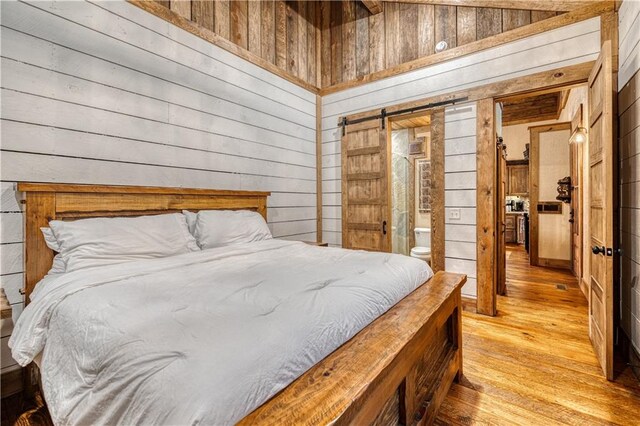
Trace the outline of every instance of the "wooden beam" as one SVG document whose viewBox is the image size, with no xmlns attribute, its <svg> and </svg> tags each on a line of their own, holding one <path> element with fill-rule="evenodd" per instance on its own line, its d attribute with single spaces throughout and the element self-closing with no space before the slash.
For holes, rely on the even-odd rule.
<svg viewBox="0 0 640 426">
<path fill-rule="evenodd" d="M 132 4 L 158 17 L 215 45 L 252 63 L 270 72 L 315 94 L 319 93 L 319 89 L 314 84 L 310 84 L 300 78 L 289 73 L 248 50 L 243 48 L 208 29 L 204 28 L 175 12 L 154 1 L 136 0 L 127 0 Z"/>
<path fill-rule="evenodd" d="M 432 251 L 431 266 L 434 272 L 445 270 L 445 193 L 445 129 L 445 112 L 444 108 L 438 108 L 431 114 L 431 145 L 432 189 L 431 234 L 431 247 Z"/>
<path fill-rule="evenodd" d="M 529 0 L 386 0 L 387 2 L 408 3 L 457 6 L 483 7 L 509 9 L 534 10 L 547 11 L 570 11 L 585 5 L 585 3 L 593 3 L 593 0 L 537 0 L 533 1 Z"/>
<path fill-rule="evenodd" d="M 363 5 L 364 5 L 369 12 L 374 15 L 382 12 L 384 8 L 383 3 L 381 0 L 362 0 Z"/>
<path fill-rule="evenodd" d="M 477 107 L 477 219 L 477 313 L 494 316 L 496 312 L 496 263 L 495 254 L 496 235 L 500 230 L 495 230 L 496 200 L 496 175 L 497 171 L 496 156 L 496 146 L 494 120 L 494 101 L 491 97 L 478 101 Z"/>
<path fill-rule="evenodd" d="M 323 96 L 411 71 L 444 62 L 504 44 L 586 20 L 613 10 L 613 3 L 606 1 L 591 2 L 586 6 L 555 17 L 480 40 L 461 46 L 450 49 L 409 62 L 359 77 L 351 81 L 337 83 L 320 89 L 320 95 Z"/>
</svg>

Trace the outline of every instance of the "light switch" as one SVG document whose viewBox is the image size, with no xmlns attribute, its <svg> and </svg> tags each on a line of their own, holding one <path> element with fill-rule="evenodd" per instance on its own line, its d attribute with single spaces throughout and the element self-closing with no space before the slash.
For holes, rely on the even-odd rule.
<svg viewBox="0 0 640 426">
<path fill-rule="evenodd" d="M 458 208 L 454 208 L 449 210 L 449 219 L 454 220 L 460 220 L 461 218 L 461 210 Z"/>
</svg>

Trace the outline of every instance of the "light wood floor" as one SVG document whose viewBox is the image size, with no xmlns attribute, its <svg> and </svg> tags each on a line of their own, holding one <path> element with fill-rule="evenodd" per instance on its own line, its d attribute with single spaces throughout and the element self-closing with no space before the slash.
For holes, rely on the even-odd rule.
<svg viewBox="0 0 640 426">
<path fill-rule="evenodd" d="M 498 316 L 493 318 L 476 314 L 470 304 L 463 314 L 463 351 L 465 380 L 460 384 L 454 384 L 441 408 L 436 424 L 472 425 L 477 424 L 508 425 L 519 424 L 546 425 L 562 424 L 581 425 L 615 424 L 628 425 L 640 425 L 640 384 L 627 367 L 613 383 L 604 379 L 588 338 L 587 303 L 578 286 L 575 278 L 568 272 L 529 266 L 527 254 L 522 248 L 510 246 L 507 252 L 507 295 L 498 298 Z M 566 286 L 566 290 L 557 289 L 558 284 Z"/>
</svg>

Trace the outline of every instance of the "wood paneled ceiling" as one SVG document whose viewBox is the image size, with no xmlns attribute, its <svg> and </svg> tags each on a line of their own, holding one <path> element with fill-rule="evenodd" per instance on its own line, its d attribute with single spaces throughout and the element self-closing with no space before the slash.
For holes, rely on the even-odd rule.
<svg viewBox="0 0 640 426">
<path fill-rule="evenodd" d="M 418 115 L 419 116 L 414 115 L 406 117 L 400 117 L 391 121 L 391 129 L 396 130 L 410 128 L 426 127 L 430 125 L 430 117 L 428 114 Z"/>
<path fill-rule="evenodd" d="M 557 120 L 566 102 L 568 95 L 568 90 L 557 91 L 557 92 L 534 95 L 519 96 L 507 98 L 502 100 L 503 107 L 502 124 L 505 126 L 535 122 L 549 120 Z"/>
</svg>

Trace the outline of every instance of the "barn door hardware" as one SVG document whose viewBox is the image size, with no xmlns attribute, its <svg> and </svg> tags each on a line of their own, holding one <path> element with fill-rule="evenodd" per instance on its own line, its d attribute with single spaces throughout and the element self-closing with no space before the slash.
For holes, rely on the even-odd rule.
<svg viewBox="0 0 640 426">
<path fill-rule="evenodd" d="M 347 117 L 341 117 L 339 121 L 338 125 L 342 127 L 342 135 L 344 136 L 346 132 L 346 126 L 379 119 L 382 120 L 382 128 L 385 129 L 385 118 L 400 115 L 413 113 L 438 107 L 448 105 L 455 105 L 456 103 L 468 101 L 468 96 L 459 98 L 436 102 L 390 112 L 387 112 L 386 108 L 382 108 L 379 114 L 356 119 L 348 120 Z"/>
</svg>

